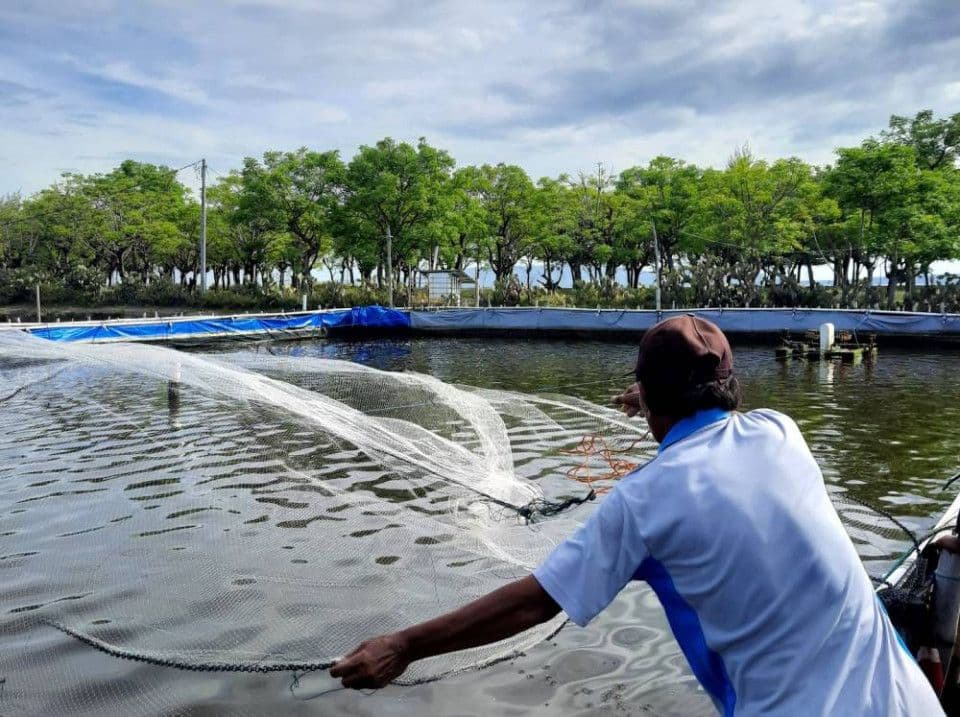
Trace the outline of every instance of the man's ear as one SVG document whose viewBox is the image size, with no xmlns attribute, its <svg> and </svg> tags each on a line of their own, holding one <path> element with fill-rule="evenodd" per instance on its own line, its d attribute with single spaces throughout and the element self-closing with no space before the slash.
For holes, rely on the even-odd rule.
<svg viewBox="0 0 960 717">
<path fill-rule="evenodd" d="M 654 438 L 658 443 L 662 441 L 672 426 L 674 422 L 670 417 L 651 413 L 646 401 L 646 392 L 643 384 L 638 382 L 640 392 L 641 404 L 641 410 L 648 424 L 650 431 Z"/>
<path fill-rule="evenodd" d="M 638 380 L 636 385 L 638 386 L 640 398 L 641 406 L 640 405 L 641 412 L 645 418 L 649 421 L 650 415 L 649 408 L 647 407 L 646 396 L 646 391 L 642 383 Z"/>
</svg>

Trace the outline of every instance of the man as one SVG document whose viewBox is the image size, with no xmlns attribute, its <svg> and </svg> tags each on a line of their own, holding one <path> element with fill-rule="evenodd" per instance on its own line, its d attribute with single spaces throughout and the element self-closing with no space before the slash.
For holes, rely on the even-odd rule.
<svg viewBox="0 0 960 717">
<path fill-rule="evenodd" d="M 330 671 L 348 687 L 380 687 L 401 674 L 412 660 L 500 640 L 553 617 L 561 608 L 577 625 L 586 625 L 631 580 L 646 580 L 658 595 L 674 634 L 697 678 L 723 715 L 931 716 L 943 714 L 931 687 L 898 638 L 829 499 L 820 472 L 795 423 L 771 409 L 737 413 L 740 396 L 729 343 L 717 326 L 688 314 L 661 322 L 643 336 L 635 371 L 637 383 L 616 399 L 630 416 L 642 411 L 659 446 L 658 456 L 620 481 L 587 522 L 527 577 L 507 585 L 458 610 L 397 633 L 365 641 Z"/>
</svg>

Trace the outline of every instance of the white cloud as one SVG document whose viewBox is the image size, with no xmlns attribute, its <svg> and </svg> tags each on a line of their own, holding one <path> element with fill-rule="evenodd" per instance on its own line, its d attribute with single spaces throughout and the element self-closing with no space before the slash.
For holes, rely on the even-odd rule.
<svg viewBox="0 0 960 717">
<path fill-rule="evenodd" d="M 344 156 L 385 136 L 414 141 L 421 136 L 451 151 L 460 164 L 504 161 L 522 165 L 535 177 L 593 168 L 598 160 L 618 170 L 664 153 L 702 164 L 723 165 L 733 148 L 747 140 L 758 154 L 774 157 L 797 154 L 811 162 L 830 162 L 836 145 L 854 143 L 882 129 L 888 117 L 930 107 L 940 115 L 960 111 L 960 23 L 938 0 L 769 1 L 639 0 L 600 3 L 497 0 L 481 3 L 450 0 L 289 1 L 237 0 L 213 4 L 172 0 L 135 5 L 107 0 L 47 1 L 20 9 L 0 7 L 0 69 L 9 97 L 0 92 L 0 159 L 5 165 L 0 191 L 34 191 L 53 181 L 61 168 L 105 172 L 126 156 L 178 166 L 204 155 L 221 173 L 268 149 L 339 148 Z"/>
<path fill-rule="evenodd" d="M 100 66 L 88 64 L 75 57 L 67 55 L 63 59 L 81 72 L 106 80 L 154 91 L 173 98 L 197 104 L 206 104 L 209 96 L 191 80 L 188 68 L 181 68 L 180 73 L 163 76 L 143 72 L 130 65 L 128 61 L 112 61 Z"/>
</svg>

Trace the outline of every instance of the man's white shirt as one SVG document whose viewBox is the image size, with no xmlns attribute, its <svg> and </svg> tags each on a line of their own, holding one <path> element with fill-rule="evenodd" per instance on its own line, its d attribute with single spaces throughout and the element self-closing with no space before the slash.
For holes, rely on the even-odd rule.
<svg viewBox="0 0 960 717">
<path fill-rule="evenodd" d="M 621 480 L 582 527 L 535 570 L 534 577 L 576 624 L 586 625 L 632 580 L 648 581 L 660 599 L 673 632 L 696 676 L 723 715 L 834 715 L 846 717 L 929 717 L 943 714 L 933 690 L 897 635 L 829 498 L 820 471 L 794 421 L 770 409 L 737 414 L 708 409 L 678 422 L 663 440 L 657 457 Z"/>
</svg>

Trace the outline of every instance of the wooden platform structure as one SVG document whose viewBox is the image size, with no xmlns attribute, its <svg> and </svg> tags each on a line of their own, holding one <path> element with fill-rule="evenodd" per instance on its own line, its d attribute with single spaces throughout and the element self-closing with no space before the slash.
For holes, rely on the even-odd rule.
<svg viewBox="0 0 960 717">
<path fill-rule="evenodd" d="M 819 333 L 815 331 L 807 331 L 798 338 L 787 334 L 781 339 L 781 345 L 775 349 L 775 356 L 778 360 L 801 359 L 818 359 L 837 360 L 850 363 L 858 363 L 864 360 L 871 361 L 877 359 L 878 351 L 875 334 L 867 334 L 861 344 L 855 332 L 843 331 L 837 332 L 835 342 L 825 350 L 821 350 Z"/>
</svg>

